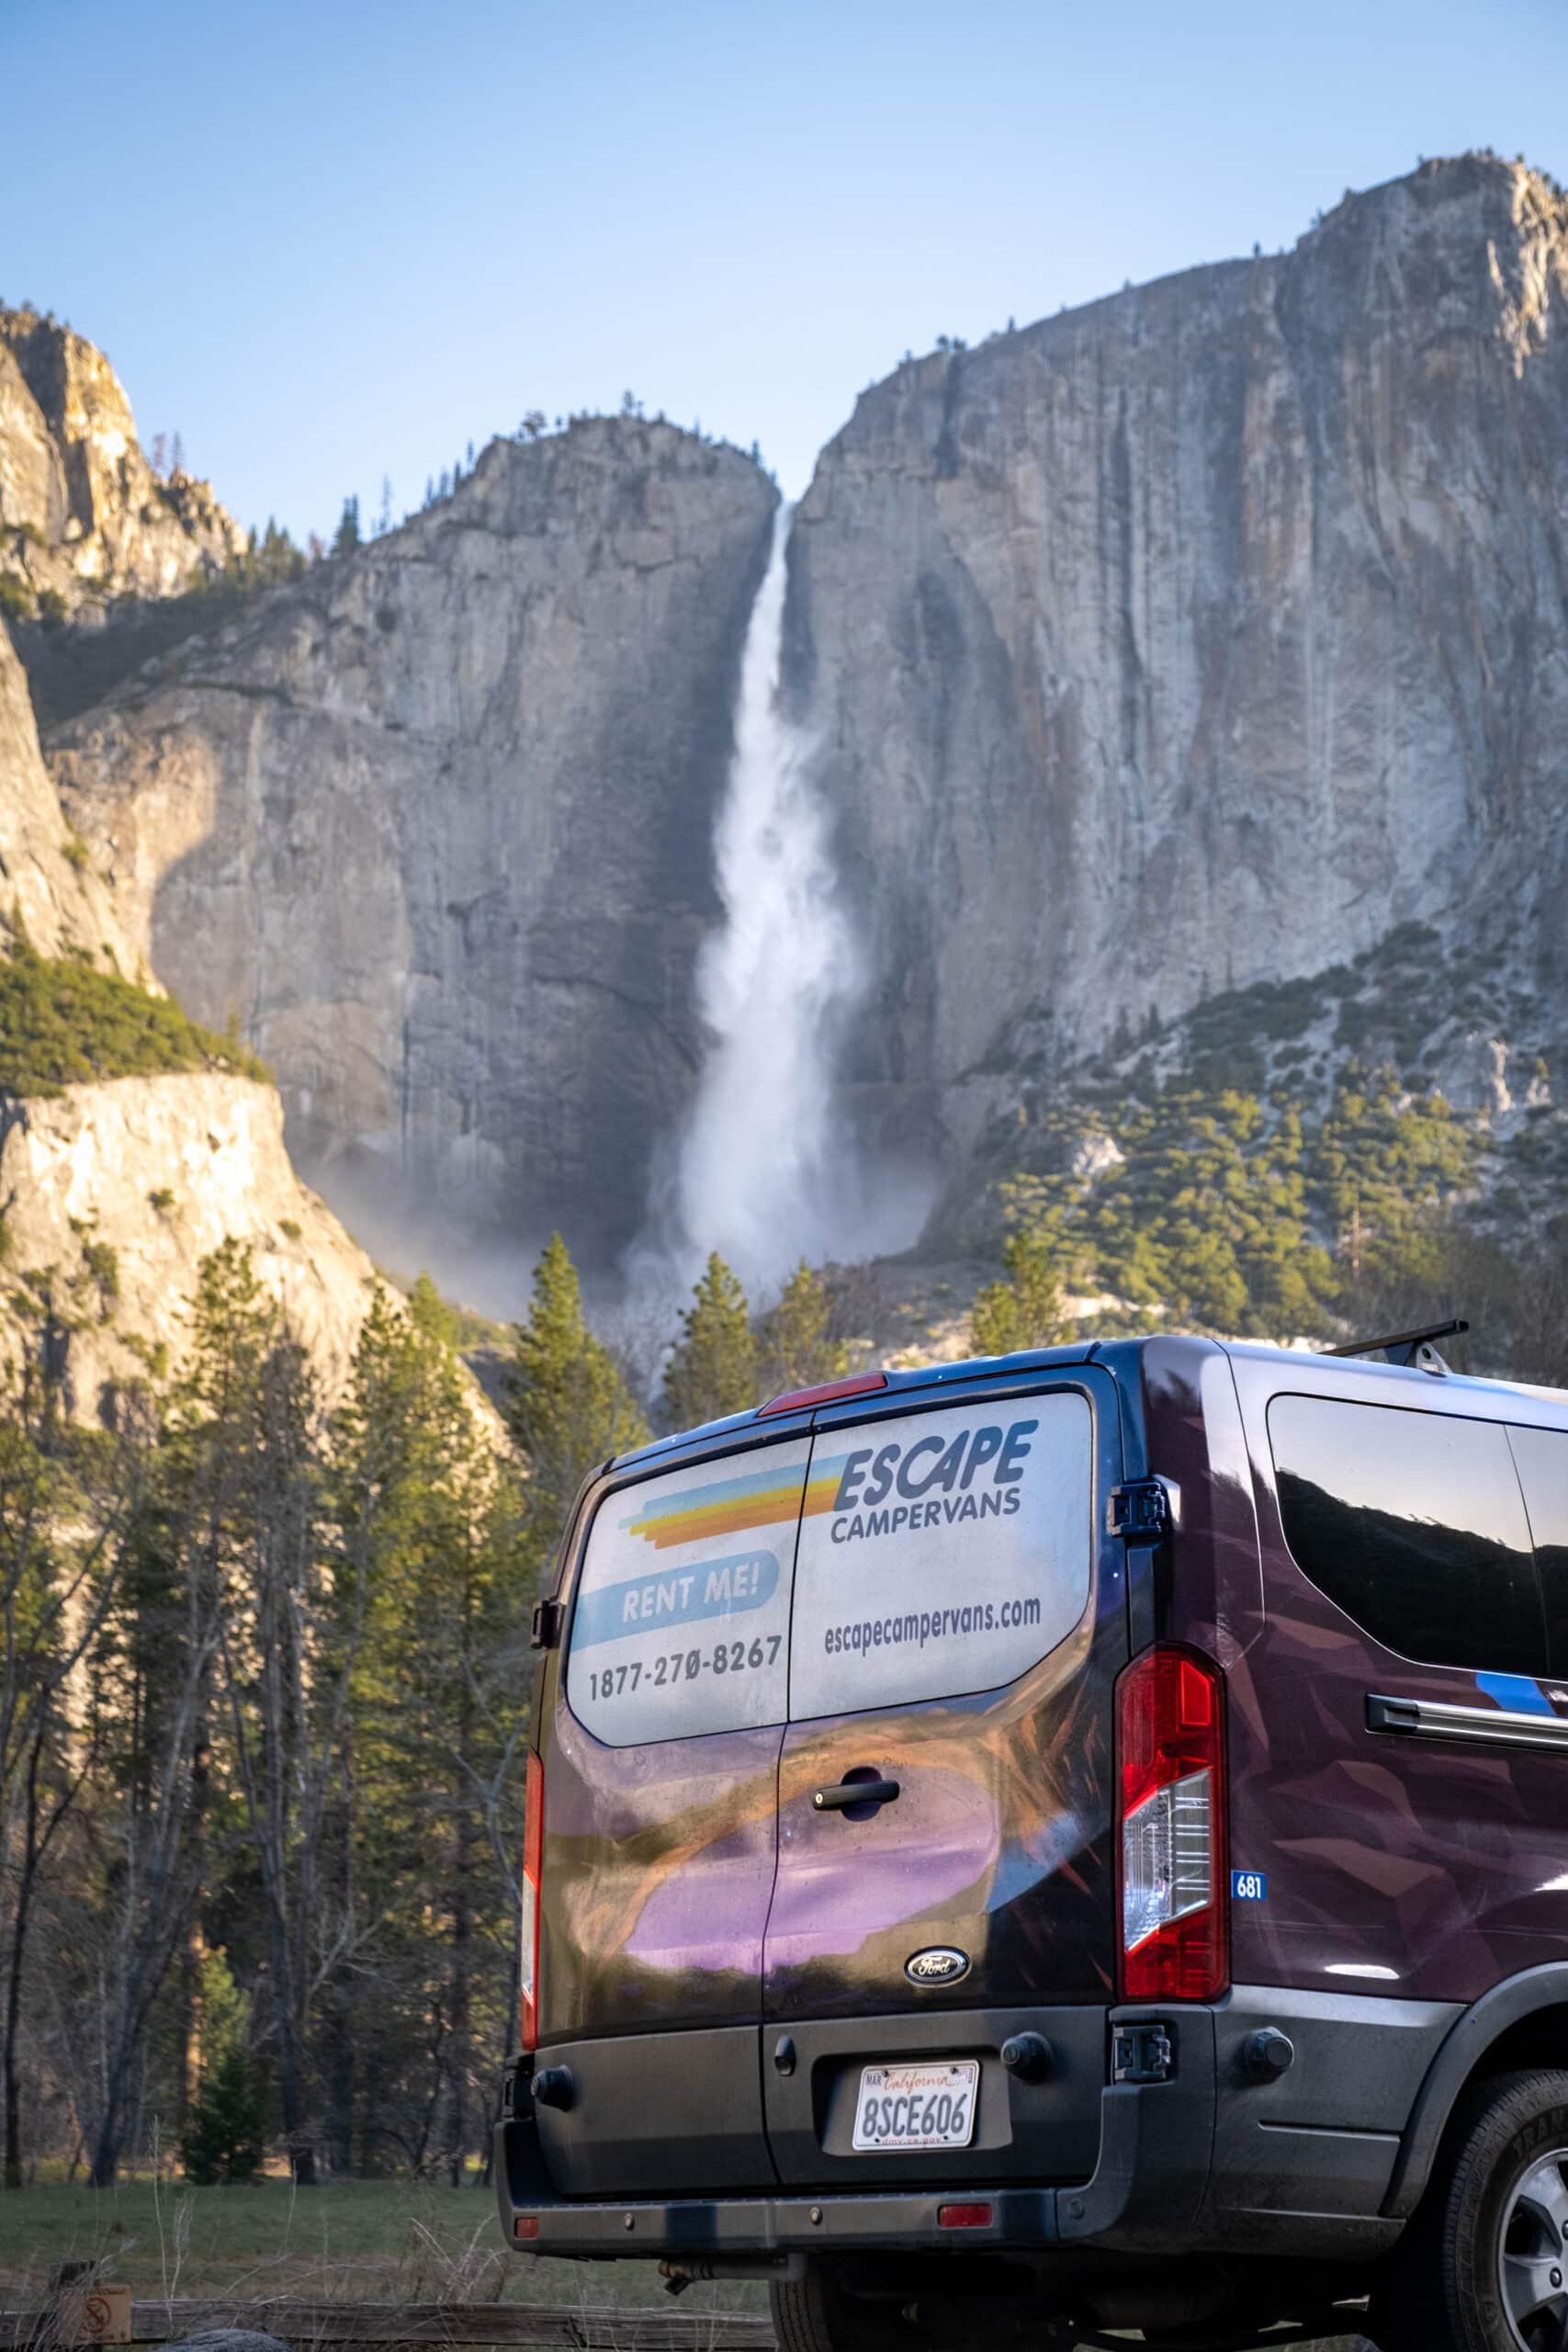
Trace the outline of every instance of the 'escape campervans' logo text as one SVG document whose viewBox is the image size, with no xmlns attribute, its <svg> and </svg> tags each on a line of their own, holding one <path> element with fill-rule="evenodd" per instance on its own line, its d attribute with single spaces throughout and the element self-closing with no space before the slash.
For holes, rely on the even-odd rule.
<svg viewBox="0 0 1568 2352">
<path fill-rule="evenodd" d="M 948 1439 L 934 1435 L 813 1459 L 802 1490 L 799 1475 L 773 1469 L 735 1476 L 641 1502 L 620 1523 L 625 1531 L 660 1550 L 794 1521 L 832 1514 L 831 1540 L 836 1544 L 1017 1512 L 1036 1418 L 1004 1426 L 982 1423 Z"/>
<path fill-rule="evenodd" d="M 907 1445 L 898 1442 L 851 1453 L 843 1461 L 832 1502 L 831 1541 L 838 1544 L 919 1529 L 1017 1513 L 1036 1419 L 1001 1425 L 982 1424 L 949 1439 L 931 1433 Z"/>
</svg>

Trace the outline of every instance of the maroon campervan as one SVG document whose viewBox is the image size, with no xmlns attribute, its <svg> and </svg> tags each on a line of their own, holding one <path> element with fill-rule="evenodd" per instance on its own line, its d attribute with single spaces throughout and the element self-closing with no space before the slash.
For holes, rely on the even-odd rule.
<svg viewBox="0 0 1568 2352">
<path fill-rule="evenodd" d="M 1082 2343 L 1111 2328 L 1173 2346 L 1238 2345 L 1363 2327 L 1391 2352 L 1562 2352 L 1568 2345 L 1568 1395 L 1454 1377 L 1427 1346 L 1377 1363 L 1159 1337 L 837 1383 L 612 1462 L 580 1498 L 551 1595 L 540 1607 L 525 1876 L 523 2052 L 504 2083 L 497 2176 L 508 2239 L 553 2256 L 660 2258 L 670 2279 L 767 2277 L 786 2352 L 997 2341 Z"/>
</svg>

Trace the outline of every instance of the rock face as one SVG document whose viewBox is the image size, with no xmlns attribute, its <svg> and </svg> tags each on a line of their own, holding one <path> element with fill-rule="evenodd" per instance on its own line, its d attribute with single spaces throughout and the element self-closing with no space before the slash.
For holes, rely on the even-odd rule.
<svg viewBox="0 0 1568 2352">
<path fill-rule="evenodd" d="M 1286 254 L 1203 267 L 966 349 L 912 361 L 866 395 L 822 459 L 794 527 L 785 672 L 791 702 L 818 734 L 845 879 L 874 975 L 852 1051 L 845 1115 L 942 1165 L 952 1193 L 1022 1069 L 1043 1075 L 1230 989 L 1325 970 L 1415 922 L 1497 956 L 1542 1005 L 1568 980 L 1568 211 L 1558 190 L 1523 167 L 1471 156 L 1346 200 Z M 464 1224 L 485 1216 L 527 1240 L 558 1221 L 578 1250 L 609 1251 L 638 1227 L 651 1157 L 688 1105 L 700 1058 L 693 967 L 716 914 L 710 847 L 741 634 L 764 557 L 773 491 L 741 456 L 631 418 L 587 422 L 528 447 L 496 444 L 450 502 L 254 605 L 61 729 L 51 747 L 68 808 L 123 906 L 134 949 L 209 1023 L 233 1013 L 281 1077 L 294 1149 L 333 1198 L 362 1162 Z"/>
<path fill-rule="evenodd" d="M 104 355 L 71 330 L 33 311 L 0 309 L 0 572 L 14 582 L 13 602 L 22 610 L 39 596 L 60 598 L 63 609 L 100 612 L 106 596 L 162 597 L 198 584 L 220 571 L 244 537 L 205 484 L 176 469 L 165 477 L 155 474 L 140 447 L 129 401 Z"/>
<path fill-rule="evenodd" d="M 57 1098 L 0 1104 L 0 1198 L 6 1238 L 0 1332 L 28 1345 L 45 1338 L 62 1355 L 70 1405 L 84 1416 L 101 1409 L 106 1390 L 147 1368 L 150 1356 L 178 1365 L 187 1339 L 186 1302 L 197 1285 L 200 1260 L 231 1237 L 249 1244 L 258 1277 L 283 1306 L 329 1393 L 342 1382 L 367 1305 L 375 1269 L 320 1200 L 298 1181 L 284 1148 L 282 1109 L 275 1090 L 244 1079 L 214 1073 L 129 1079 L 68 1089 Z"/>
<path fill-rule="evenodd" d="M 1346 200 L 1288 254 L 1201 268 L 964 350 L 912 362 L 867 394 L 823 457 L 795 527 L 789 648 L 795 696 L 820 731 L 850 893 L 865 926 L 879 982 L 860 1030 L 854 1069 L 886 1133 L 931 1136 L 961 1159 L 987 1089 L 957 1081 L 1031 1057 L 1048 1067 L 1225 989 L 1330 967 L 1415 918 L 1535 959 L 1538 981 L 1561 986 L 1568 771 L 1568 206 L 1526 168 L 1468 157 Z"/>
<path fill-rule="evenodd" d="M 28 939 L 40 954 L 53 958 L 76 948 L 135 978 L 137 958 L 122 929 L 111 891 L 95 870 L 87 845 L 71 833 L 53 785 L 43 765 L 27 681 L 4 625 L 0 623 L 0 923 L 10 924 L 19 918 Z"/>
<path fill-rule="evenodd" d="M 694 956 L 713 915 L 712 808 L 726 772 L 739 646 L 765 553 L 775 492 L 750 459 L 664 425 L 604 418 L 527 446 L 494 443 L 453 498 L 184 649 L 166 683 L 127 688 L 58 735 L 52 755 L 69 810 L 105 859 L 141 953 L 194 1014 L 221 1025 L 232 1011 L 281 1080 L 295 1158 L 328 1189 L 363 1187 L 376 1170 L 401 1202 L 535 1235 L 558 1221 L 589 1251 L 624 1242 L 641 1220 L 650 1151 L 687 1100 L 701 1049 L 692 995 Z"/>
<path fill-rule="evenodd" d="M 374 1272 L 369 1260 L 293 1171 L 283 1145 L 283 1109 L 273 1088 L 218 1072 L 119 1080 L 25 1101 L 5 1091 L 0 1038 L 0 1353 L 48 1351 L 63 1373 L 72 1408 L 87 1415 L 102 1409 L 107 1390 L 160 1359 L 177 1366 L 186 1344 L 186 1306 L 202 1258 L 231 1235 L 250 1243 L 260 1279 L 283 1302 L 329 1393 L 344 1374 Z M 17 919 L 33 948 L 49 958 L 77 956 L 150 984 L 108 885 L 84 842 L 72 835 L 40 757 L 25 676 L 0 627 L 0 955 Z"/>
</svg>

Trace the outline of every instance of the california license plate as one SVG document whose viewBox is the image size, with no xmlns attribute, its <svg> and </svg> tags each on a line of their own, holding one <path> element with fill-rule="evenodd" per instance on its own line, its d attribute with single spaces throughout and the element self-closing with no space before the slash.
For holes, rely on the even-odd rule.
<svg viewBox="0 0 1568 2352">
<path fill-rule="evenodd" d="M 979 2071 L 978 2061 L 865 2066 L 862 2072 L 852 2143 L 854 2151 L 910 2151 L 967 2147 L 974 2134 Z"/>
</svg>

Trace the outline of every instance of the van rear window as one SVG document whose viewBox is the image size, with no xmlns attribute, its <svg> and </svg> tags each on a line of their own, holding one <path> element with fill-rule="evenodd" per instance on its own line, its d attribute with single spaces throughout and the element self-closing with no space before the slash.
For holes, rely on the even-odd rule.
<svg viewBox="0 0 1568 2352">
<path fill-rule="evenodd" d="M 1055 1647 L 1080 1621 L 1090 1598 L 1094 1547 L 1092 1414 L 1081 1394 L 1059 1389 L 1018 1399 L 958 1406 L 845 1427 L 671 1471 L 608 1495 L 591 1528 L 572 1611 L 566 1669 L 567 1696 L 577 1718 L 607 1745 L 631 1746 L 981 1691 L 1014 1679 Z"/>
<path fill-rule="evenodd" d="M 1093 1537 L 1091 1413 L 1083 1396 L 1064 1389 L 1002 1403 L 971 1404 L 819 1433 L 809 1473 L 797 1559 L 790 1687 L 792 1718 L 840 1713 L 991 1689 L 1014 1679 L 1059 1644 L 1080 1620 L 1090 1595 Z"/>
<path fill-rule="evenodd" d="M 1282 1395 L 1269 1406 L 1269 1425 L 1284 1533 L 1292 1554 L 1306 1577 L 1378 1641 L 1406 1657 L 1433 1664 L 1538 1675 L 1549 1671 L 1543 1618 L 1528 1523 L 1506 1432 L 1501 1424 L 1319 1397 Z"/>
<path fill-rule="evenodd" d="M 628 1746 L 783 1722 L 786 1707 L 791 1579 L 810 1441 L 799 1439 L 666 1474 L 612 1493 L 600 1506 L 590 1534 L 573 1611 L 566 1672 L 572 1711 L 594 1735 L 610 1745 Z"/>
</svg>

